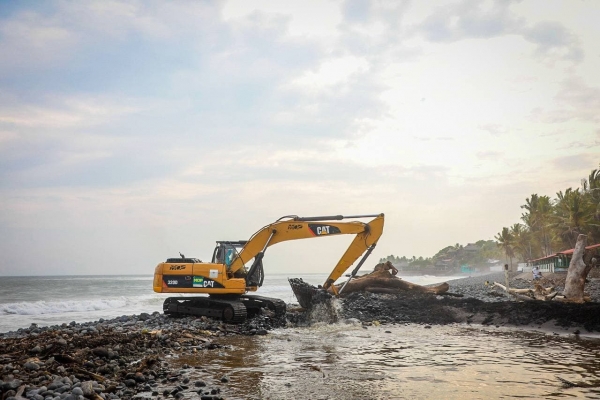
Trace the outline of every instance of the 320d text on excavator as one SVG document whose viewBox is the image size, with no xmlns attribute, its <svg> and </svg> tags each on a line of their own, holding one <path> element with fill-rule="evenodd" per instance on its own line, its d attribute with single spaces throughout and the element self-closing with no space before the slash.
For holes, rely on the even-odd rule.
<svg viewBox="0 0 600 400">
<path fill-rule="evenodd" d="M 263 258 L 268 247 L 284 241 L 352 234 L 356 235 L 350 245 L 332 270 L 322 287 L 335 289 L 334 282 L 339 278 L 362 256 L 359 262 L 352 272 L 350 279 L 356 274 L 366 259 L 370 255 L 382 234 L 384 223 L 384 213 L 346 216 L 341 215 L 312 217 L 284 216 L 259 230 L 247 240 L 233 241 L 217 241 L 210 264 L 197 259 L 184 257 L 170 258 L 156 266 L 154 275 L 153 288 L 157 293 L 208 294 L 208 296 L 184 296 L 167 298 L 163 305 L 163 311 L 167 314 L 180 314 L 205 316 L 219 318 L 231 323 L 239 323 L 260 312 L 264 308 L 271 310 L 276 316 L 285 315 L 285 302 L 279 299 L 246 294 L 248 292 L 255 292 L 263 284 L 264 278 Z M 368 222 L 355 221 L 363 218 L 374 218 Z M 245 265 L 253 260 L 249 268 Z"/>
</svg>

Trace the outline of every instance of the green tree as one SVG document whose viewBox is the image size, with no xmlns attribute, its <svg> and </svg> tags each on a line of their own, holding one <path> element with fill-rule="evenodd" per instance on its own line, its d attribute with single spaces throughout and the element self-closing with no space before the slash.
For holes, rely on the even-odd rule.
<svg viewBox="0 0 600 400">
<path fill-rule="evenodd" d="M 512 271 L 512 258 L 514 257 L 513 242 L 513 237 L 508 227 L 503 227 L 502 231 L 495 236 L 495 238 L 498 244 L 504 251 L 507 258 L 507 261 L 510 260 L 510 267 Z"/>
<path fill-rule="evenodd" d="M 511 226 L 510 231 L 512 238 L 513 248 L 514 252 L 520 256 L 521 261 L 526 261 L 533 258 L 532 251 L 533 250 L 531 244 L 532 244 L 531 235 L 527 227 L 520 223 L 516 223 Z"/>
<path fill-rule="evenodd" d="M 557 199 L 555 202 L 554 212 L 551 225 L 559 234 L 565 245 L 574 247 L 579 234 L 585 234 L 594 222 L 594 216 L 595 212 L 592 202 L 578 189 L 567 188 L 564 193 L 561 191 L 557 193 Z"/>
<path fill-rule="evenodd" d="M 552 216 L 553 210 L 551 199 L 547 196 L 539 196 L 533 193 L 530 198 L 526 199 L 526 204 L 520 207 L 528 212 L 522 214 L 521 218 L 530 233 L 530 244 L 532 257 L 545 256 L 552 253 L 552 235 L 549 228 Z"/>
<path fill-rule="evenodd" d="M 600 169 L 593 169 L 589 175 L 588 179 L 582 179 L 582 191 L 590 203 L 590 206 L 593 211 L 593 223 L 590 223 L 590 227 L 588 231 L 589 239 L 590 243 L 596 243 L 600 242 Z"/>
</svg>

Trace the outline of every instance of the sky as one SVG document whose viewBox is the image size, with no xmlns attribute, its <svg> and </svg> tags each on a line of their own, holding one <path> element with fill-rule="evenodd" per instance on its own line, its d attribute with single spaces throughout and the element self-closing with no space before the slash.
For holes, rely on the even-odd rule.
<svg viewBox="0 0 600 400">
<path fill-rule="evenodd" d="M 503 227 L 519 222 L 525 200 L 533 193 L 555 197 L 556 192 L 579 184 L 600 163 L 600 2 L 590 0 L 452 1 L 121 1 L 0 1 L 0 275 L 152 274 L 157 264 L 180 253 L 209 262 L 216 240 L 242 240 L 282 216 L 386 214 L 384 233 L 366 266 L 389 254 L 430 257 L 445 246 L 492 239 Z M 353 238 L 345 236 L 282 243 L 268 249 L 264 261 L 266 273 L 329 272 Z"/>
</svg>

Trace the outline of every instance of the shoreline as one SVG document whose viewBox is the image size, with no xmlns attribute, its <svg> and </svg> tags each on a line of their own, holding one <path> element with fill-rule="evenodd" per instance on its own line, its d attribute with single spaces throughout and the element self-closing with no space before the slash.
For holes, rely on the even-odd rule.
<svg viewBox="0 0 600 400">
<path fill-rule="evenodd" d="M 204 399 L 216 400 L 222 397 L 220 393 L 228 381 L 227 376 L 208 376 L 204 371 L 195 371 L 194 376 L 202 375 L 203 379 L 190 380 L 185 368 L 173 364 L 172 360 L 184 354 L 193 355 L 220 350 L 220 338 L 235 335 L 266 335 L 273 329 L 292 329 L 309 323 L 305 314 L 290 307 L 286 321 L 272 319 L 264 314 L 238 325 L 230 325 L 203 317 L 189 317 L 175 318 L 156 312 L 81 323 L 64 323 L 58 326 L 39 327 L 33 323 L 29 328 L 0 334 L 0 395 L 3 399 L 18 395 L 37 400 L 75 398 L 82 396 L 99 400 L 140 397 L 169 396 L 178 398 L 192 392 Z M 441 325 L 456 324 L 477 328 L 503 327 L 523 331 L 533 331 L 551 335 L 575 335 L 596 340 L 600 331 L 600 303 L 596 302 L 581 305 L 556 302 L 516 302 L 484 284 L 486 280 L 498 279 L 498 273 L 448 280 L 451 292 L 463 294 L 462 298 L 413 293 L 393 294 L 354 293 L 338 301 L 342 306 L 337 317 L 341 320 L 352 320 L 366 328 L 389 325 L 401 329 L 401 325 Z M 514 284 L 527 285 L 521 278 L 513 278 Z M 600 284 L 596 277 L 590 283 L 594 288 Z"/>
</svg>

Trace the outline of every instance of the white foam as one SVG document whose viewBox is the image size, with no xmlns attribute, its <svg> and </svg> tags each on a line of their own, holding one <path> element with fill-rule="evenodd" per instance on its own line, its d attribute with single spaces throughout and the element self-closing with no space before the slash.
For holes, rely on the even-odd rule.
<svg viewBox="0 0 600 400">
<path fill-rule="evenodd" d="M 158 300 L 153 296 L 139 296 L 134 298 L 123 297 L 107 299 L 100 299 L 76 301 L 71 300 L 67 301 L 46 301 L 24 302 L 0 304 L 0 315 L 12 314 L 13 315 L 31 315 L 58 314 L 95 311 L 115 309 L 142 303 L 148 304 Z"/>
</svg>

